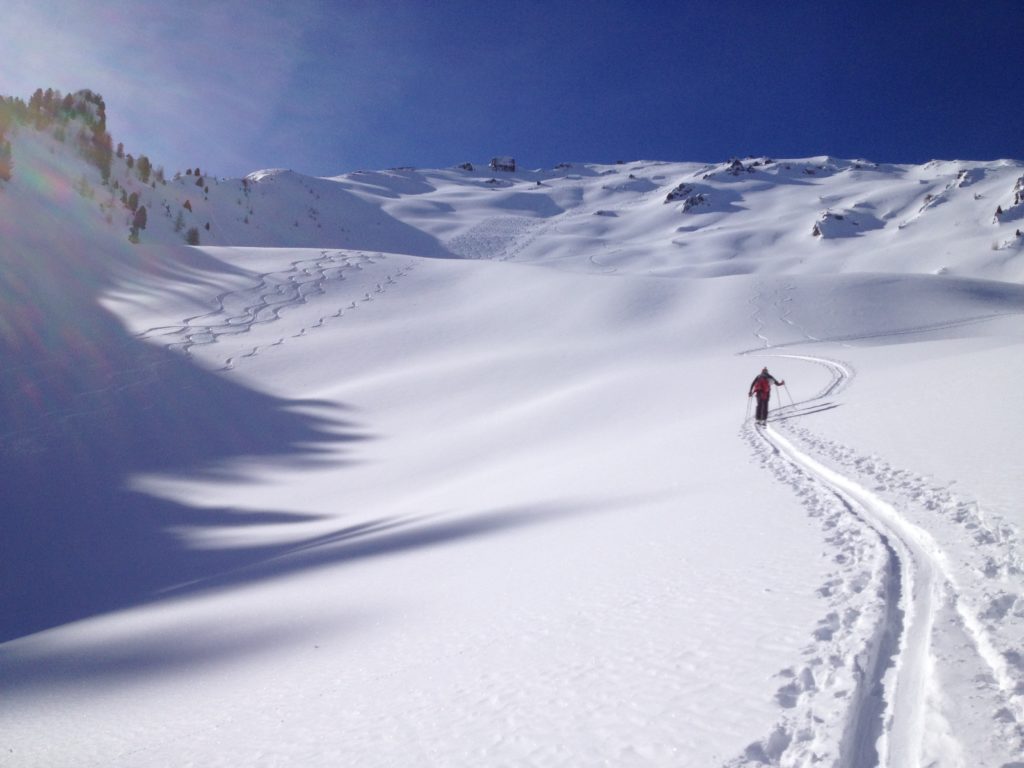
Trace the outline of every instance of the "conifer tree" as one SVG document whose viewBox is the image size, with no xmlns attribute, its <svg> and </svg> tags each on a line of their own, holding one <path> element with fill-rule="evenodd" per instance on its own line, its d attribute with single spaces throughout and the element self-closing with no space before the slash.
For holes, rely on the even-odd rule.
<svg viewBox="0 0 1024 768">
<path fill-rule="evenodd" d="M 30 98 L 28 105 L 30 115 L 34 118 L 38 115 L 41 110 L 43 99 L 43 92 L 41 88 L 37 88 L 36 90 Z"/>
<path fill-rule="evenodd" d="M 147 215 L 145 206 L 141 206 L 135 213 L 132 223 L 129 238 L 132 243 L 138 243 L 140 239 L 139 234 L 140 230 L 145 229 L 147 221 Z"/>
<path fill-rule="evenodd" d="M 133 227 L 137 229 L 142 230 L 146 228 L 148 217 L 146 207 L 143 205 L 137 209 L 133 218 Z"/>
<path fill-rule="evenodd" d="M 0 180 L 5 181 L 9 181 L 12 177 L 13 168 L 12 149 L 10 141 L 3 139 L 2 133 L 0 133 Z"/>
<path fill-rule="evenodd" d="M 137 170 L 140 180 L 144 183 L 148 183 L 152 169 L 151 163 L 148 157 L 144 154 L 140 154 L 136 162 Z"/>
<path fill-rule="evenodd" d="M 108 182 L 110 177 L 113 154 L 112 137 L 104 130 L 93 133 L 91 160 L 101 172 L 101 176 L 104 183 Z"/>
</svg>

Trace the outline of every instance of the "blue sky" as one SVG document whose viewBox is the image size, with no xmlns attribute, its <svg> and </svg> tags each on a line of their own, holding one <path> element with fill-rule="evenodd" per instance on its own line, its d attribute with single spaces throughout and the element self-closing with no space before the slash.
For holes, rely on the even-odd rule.
<svg viewBox="0 0 1024 768">
<path fill-rule="evenodd" d="M 272 166 L 318 175 L 397 166 L 439 167 L 508 153 L 526 167 L 549 167 L 561 161 L 598 162 L 643 159 L 717 161 L 750 154 L 795 157 L 828 154 L 890 162 L 960 159 L 1024 158 L 1024 2 L 1016 0 L 858 2 L 741 0 L 655 2 L 421 1 L 208 0 L 4 0 L 0 39 L 0 94 L 28 97 L 36 87 L 97 90 L 107 100 L 110 132 L 131 152 L 147 154 L 170 172 L 196 166 L 218 175 L 233 176 Z"/>
</svg>

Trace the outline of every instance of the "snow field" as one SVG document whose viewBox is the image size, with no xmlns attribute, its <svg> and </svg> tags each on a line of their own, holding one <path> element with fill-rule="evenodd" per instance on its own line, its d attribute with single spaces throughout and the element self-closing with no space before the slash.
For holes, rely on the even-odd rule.
<svg viewBox="0 0 1024 768">
<path fill-rule="evenodd" d="M 1021 173 L 1013 162 L 884 166 L 823 158 L 709 166 L 647 162 L 501 175 L 456 170 L 367 172 L 322 180 L 274 170 L 198 188 L 188 179 L 145 190 L 153 224 L 134 248 L 71 185 L 90 170 L 54 141 L 29 134 L 20 140 L 4 229 L 11 286 L 0 305 L 12 387 L 0 447 L 12 548 L 5 576 L 0 765 L 764 765 L 1013 766 L 1024 749 L 1022 595 L 1016 400 L 1024 306 L 1018 243 L 990 215 Z M 750 379 L 765 363 L 789 385 L 760 433 L 740 413 Z M 187 197 L 204 235 L 201 248 L 181 246 L 170 214 Z M 686 199 L 664 201 L 682 183 Z"/>
<path fill-rule="evenodd" d="M 280 759 L 303 759 L 313 750 L 381 763 L 380 727 L 393 728 L 395 749 L 446 755 L 444 762 L 467 765 L 482 759 L 570 764 L 608 753 L 638 764 L 681 754 L 724 760 L 736 738 L 750 730 L 750 715 L 770 723 L 776 679 L 817 621 L 804 573 L 786 565 L 821 547 L 813 528 L 792 537 L 798 553 L 784 556 L 774 538 L 778 522 L 766 515 L 750 526 L 747 508 L 766 503 L 762 494 L 722 509 L 715 490 L 735 483 L 731 472 L 707 472 L 706 451 L 744 461 L 742 444 L 720 429 L 713 393 L 731 385 L 749 366 L 737 360 L 724 372 L 687 355 L 666 358 L 636 341 L 651 334 L 647 323 L 626 319 L 664 303 L 660 322 L 673 327 L 692 310 L 663 296 L 665 285 L 645 278 L 655 295 L 608 299 L 616 285 L 602 278 L 565 275 L 549 287 L 543 272 L 510 290 L 500 264 L 486 263 L 453 281 L 450 262 L 419 262 L 395 288 L 422 297 L 402 305 L 414 317 L 373 315 L 390 294 L 360 308 L 352 322 L 311 326 L 336 299 L 332 288 L 312 294 L 270 323 L 251 321 L 244 347 L 279 338 L 284 323 L 311 329 L 224 374 L 288 385 L 290 371 L 312 358 L 320 362 L 304 396 L 319 402 L 354 404 L 356 424 L 373 437 L 346 450 L 349 461 L 339 466 L 276 468 L 274 462 L 240 461 L 224 467 L 212 478 L 136 475 L 132 487 L 183 504 L 244 510 L 277 509 L 313 520 L 245 526 L 181 528 L 182 544 L 202 550 L 286 543 L 287 552 L 265 563 L 182 589 L 201 596 L 168 601 L 163 626 L 190 627 L 195 606 L 217 601 L 218 583 L 264 584 L 264 597 L 214 611 L 225 618 L 224 645 L 246 648 L 258 632 L 242 617 L 258 605 L 277 605 L 283 626 L 304 626 L 291 598 L 274 599 L 279 579 L 326 602 L 302 609 L 302 616 L 345 614 L 331 583 L 363 605 L 396 605 L 398 621 L 384 619 L 336 661 L 338 670 L 365 669 L 353 679 L 340 670 L 323 706 L 307 692 L 312 672 L 294 669 L 294 686 L 275 694 L 303 712 L 317 746 L 279 728 L 267 731 L 250 757 L 271 760 L 286 741 L 297 751 Z M 748 534 L 722 563 L 707 563 L 707 543 L 741 527 Z M 201 366 L 218 364 L 240 333 L 188 350 Z M 334 746 L 323 740 L 327 722 L 350 696 L 358 703 Z M 105 638 L 103 653 L 87 640 L 71 643 L 83 667 L 127 645 Z M 243 700 L 265 712 L 266 705 L 242 682 L 233 708 L 247 732 L 253 720 L 237 710 Z M 702 725 L 705 708 L 737 713 L 732 727 Z M 159 764 L 168 754 L 157 747 L 130 754 L 133 764 Z M 381 277 L 368 266 L 345 287 L 358 293 Z M 495 315 L 523 319 L 513 334 L 500 335 Z M 93 625 L 121 627 L 121 617 L 86 621 L 80 631 L 88 639 Z M 460 665 L 440 678 L 435 659 L 451 658 L 453 646 Z M 572 286 L 580 298 L 568 313 L 555 298 Z M 465 635 L 471 617 L 487 612 L 479 637 Z M 166 701 L 168 680 L 137 694 Z M 251 680 L 269 660 L 257 646 Z M 780 493 L 767 479 L 754 476 L 764 495 Z M 686 382 L 685 394 L 658 385 L 665 380 Z M 209 624 L 199 618 L 194 636 L 209 636 Z M 193 735 L 197 756 L 212 745 Z M 607 335 L 601 343 L 587 342 L 596 327 Z M 513 551 L 484 545 L 499 536 Z M 740 394 L 726 421 L 739 420 Z M 763 685 L 764 697 L 749 697 L 750 685 Z M 465 730 L 472 712 L 481 731 Z M 453 732 L 466 753 L 451 751 Z M 506 736 L 486 747 L 496 728 Z M 230 676 L 250 679 L 232 664 Z M 510 681 L 502 669 L 521 670 Z"/>
<path fill-rule="evenodd" d="M 1019 546 L 1005 537 L 1015 536 L 1016 526 L 1003 523 L 998 513 L 983 513 L 976 502 L 961 503 L 945 489 L 929 489 L 925 479 L 892 467 L 876 456 L 866 457 L 844 447 L 817 439 L 801 418 L 786 418 L 787 405 L 780 413 L 780 426 L 798 436 L 806 447 L 874 487 L 875 493 L 804 454 L 779 434 L 769 429 L 766 436 L 790 461 L 826 482 L 868 528 L 877 530 L 902 571 L 899 581 L 901 616 L 892 618 L 902 626 L 901 652 L 886 675 L 890 714 L 879 747 L 880 764 L 984 764 L 1001 765 L 1021 748 L 1019 678 L 1015 647 L 1020 640 L 1018 624 L 1003 620 L 1015 601 L 1009 594 L 1020 594 Z M 841 375 L 823 394 L 831 396 L 843 390 L 850 367 L 817 359 Z M 956 376 L 934 375 L 929 384 L 947 393 L 959 383 Z M 889 383 L 885 399 L 913 401 L 912 391 Z M 961 339 L 921 346 L 933 358 L 937 347 L 965 344 Z M 895 508 L 875 494 L 878 490 L 898 500 Z M 785 358 L 815 361 L 813 355 L 786 353 Z M 800 402 L 793 413 L 811 413 Z M 934 519 L 938 511 L 953 527 Z M 928 370 L 917 359 L 914 370 Z M 941 362 L 951 359 L 942 349 Z M 905 404 L 900 418 L 908 421 Z M 921 448 L 920 436 L 911 443 Z"/>
</svg>

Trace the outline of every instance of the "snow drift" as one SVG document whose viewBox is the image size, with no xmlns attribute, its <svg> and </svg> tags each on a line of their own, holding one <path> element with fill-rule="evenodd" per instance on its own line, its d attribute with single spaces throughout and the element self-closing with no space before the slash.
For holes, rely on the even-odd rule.
<svg viewBox="0 0 1024 768">
<path fill-rule="evenodd" d="M 1021 164 L 1009 161 L 883 166 L 860 160 L 752 158 L 716 165 L 643 162 L 530 171 L 388 170 L 317 179 L 282 170 L 145 184 L 118 158 L 111 177 L 150 211 L 138 246 L 127 241 L 132 219 L 89 165 L 50 134 L 25 128 L 14 137 L 14 176 L 0 187 L 4 269 L 0 332 L 5 363 L 0 448 L 4 518 L 0 723 L 1 765 L 886 765 L 1016 765 L 1024 745 L 1024 591 L 1016 403 L 1024 337 L 1021 239 L 992 210 L 1011 207 Z M 786 382 L 764 432 L 744 420 L 748 382 L 764 364 Z"/>
</svg>

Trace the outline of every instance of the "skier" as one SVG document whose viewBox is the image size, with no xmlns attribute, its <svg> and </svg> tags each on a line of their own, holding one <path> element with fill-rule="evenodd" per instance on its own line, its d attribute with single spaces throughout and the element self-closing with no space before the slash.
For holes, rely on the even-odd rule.
<svg viewBox="0 0 1024 768">
<path fill-rule="evenodd" d="M 757 400 L 757 405 L 755 417 L 756 421 L 762 424 L 766 422 L 768 413 L 768 406 L 772 382 L 777 386 L 785 385 L 785 381 L 776 380 L 765 367 L 757 377 L 752 381 L 748 394 L 748 398 L 756 394 Z"/>
</svg>

